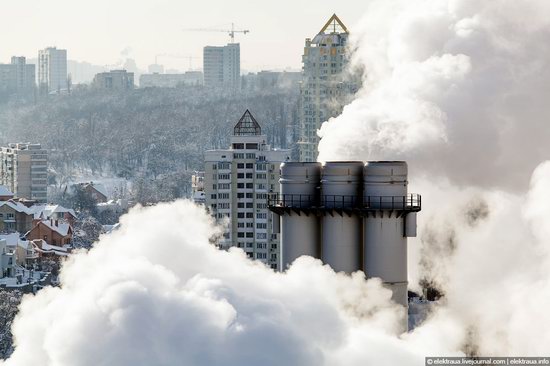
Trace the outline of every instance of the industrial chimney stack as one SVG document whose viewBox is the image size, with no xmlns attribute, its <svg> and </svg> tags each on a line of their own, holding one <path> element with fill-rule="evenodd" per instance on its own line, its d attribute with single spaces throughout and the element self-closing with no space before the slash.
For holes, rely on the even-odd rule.
<svg viewBox="0 0 550 366">
<path fill-rule="evenodd" d="M 328 162 L 323 165 L 318 163 L 289 162 L 281 164 L 281 193 L 271 195 L 269 202 L 271 210 L 281 218 L 282 269 L 286 269 L 296 258 L 306 255 L 321 259 L 336 271 L 350 273 L 362 269 L 368 278 L 379 277 L 392 292 L 394 301 L 407 307 L 407 237 L 416 236 L 416 212 L 421 211 L 421 196 L 407 192 L 407 163 L 399 161 L 379 161 L 366 163 L 354 161 L 350 162 Z"/>
</svg>

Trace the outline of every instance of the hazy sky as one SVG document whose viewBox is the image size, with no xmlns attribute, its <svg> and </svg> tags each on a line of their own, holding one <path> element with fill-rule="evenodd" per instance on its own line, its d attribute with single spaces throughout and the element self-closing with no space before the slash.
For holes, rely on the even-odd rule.
<svg viewBox="0 0 550 366">
<path fill-rule="evenodd" d="M 237 41 L 241 43 L 241 60 L 243 69 L 299 68 L 304 39 L 315 35 L 334 12 L 351 28 L 359 21 L 366 7 L 364 0 L 282 0 L 262 1 L 240 0 L 204 0 L 200 1 L 176 0 L 94 0 L 28 0 L 23 1 L 10 1 L 2 4 L 0 27 L 0 32 L 3 36 L 0 45 L 0 63 L 7 62 L 12 55 L 36 57 L 38 49 L 53 46 L 67 49 L 69 59 L 89 62 L 100 65 L 111 65 L 123 58 L 122 54 L 127 51 L 128 57 L 135 58 L 139 67 L 144 69 L 155 61 L 155 54 L 170 54 L 202 57 L 202 46 L 207 45 L 221 45 L 229 42 L 229 36 L 223 33 L 185 32 L 184 28 L 229 28 L 233 21 L 237 27 L 251 29 L 248 35 L 238 35 Z M 158 62 L 174 68 L 188 69 L 189 59 L 162 57 Z M 193 69 L 202 65 L 202 59 L 193 59 Z"/>
</svg>

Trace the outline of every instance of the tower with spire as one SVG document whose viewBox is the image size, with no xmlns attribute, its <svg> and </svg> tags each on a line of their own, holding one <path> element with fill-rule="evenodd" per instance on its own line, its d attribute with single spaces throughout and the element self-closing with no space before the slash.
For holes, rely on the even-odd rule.
<svg viewBox="0 0 550 366">
<path fill-rule="evenodd" d="M 359 85 L 358 78 L 347 72 L 350 55 L 348 44 L 349 31 L 337 15 L 333 14 L 314 38 L 306 38 L 303 57 L 303 71 L 301 85 L 300 141 L 298 142 L 299 148 L 299 161 L 316 161 L 318 153 L 317 147 L 319 142 L 317 131 L 323 122 L 340 114 L 344 106 L 358 89 Z"/>
</svg>

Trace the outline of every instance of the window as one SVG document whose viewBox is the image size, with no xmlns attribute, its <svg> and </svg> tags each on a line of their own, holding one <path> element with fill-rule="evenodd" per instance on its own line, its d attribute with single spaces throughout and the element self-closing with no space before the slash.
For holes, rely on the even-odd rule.
<svg viewBox="0 0 550 366">
<path fill-rule="evenodd" d="M 255 153 L 247 153 L 246 155 L 246 159 L 255 159 L 256 157 Z"/>
<path fill-rule="evenodd" d="M 267 219 L 267 213 L 263 212 L 259 212 L 261 213 L 257 213 L 256 216 L 257 219 Z"/>
<path fill-rule="evenodd" d="M 246 235 L 247 238 L 253 238 L 253 234 L 255 233 L 252 232 L 247 232 Z"/>
<path fill-rule="evenodd" d="M 245 145 L 242 143 L 233 143 L 233 149 L 237 150 L 241 150 L 244 149 Z"/>
<path fill-rule="evenodd" d="M 246 183 L 246 188 L 249 189 L 253 189 L 253 183 Z"/>
<path fill-rule="evenodd" d="M 244 173 L 237 173 L 237 178 L 239 179 L 243 179 L 244 177 Z"/>
<path fill-rule="evenodd" d="M 237 215 L 238 218 L 245 218 L 245 214 L 242 212 L 238 212 Z"/>
<path fill-rule="evenodd" d="M 220 183 L 219 185 L 219 189 L 222 190 L 229 190 L 230 188 L 230 183 Z"/>
<path fill-rule="evenodd" d="M 238 222 L 237 225 L 238 228 L 244 228 L 244 223 L 242 222 Z"/>
<path fill-rule="evenodd" d="M 264 190 L 266 189 L 266 185 L 262 183 L 261 184 L 257 184 L 257 189 L 260 190 Z"/>
<path fill-rule="evenodd" d="M 267 249 L 267 243 L 262 242 L 258 242 L 260 243 L 257 243 L 257 248 L 260 249 Z"/>
<path fill-rule="evenodd" d="M 217 164 L 213 164 L 212 167 L 213 170 L 216 170 L 217 168 Z"/>
<path fill-rule="evenodd" d="M 229 199 L 229 193 L 220 193 L 218 196 L 219 199 Z"/>
<path fill-rule="evenodd" d="M 260 180 L 264 180 L 267 179 L 267 174 L 263 173 L 258 173 L 260 174 L 256 174 L 256 179 Z"/>
<path fill-rule="evenodd" d="M 246 173 L 246 178 L 248 179 L 252 179 L 253 177 L 253 173 Z"/>
<path fill-rule="evenodd" d="M 230 209 L 230 203 L 219 203 L 218 208 L 221 209 Z"/>
<path fill-rule="evenodd" d="M 244 183 L 237 183 L 237 188 L 240 189 L 244 189 Z"/>
<path fill-rule="evenodd" d="M 242 202 L 238 202 L 237 205 L 238 208 L 244 208 L 244 203 Z"/>
<path fill-rule="evenodd" d="M 244 238 L 245 233 L 243 232 L 238 232 L 237 235 L 238 238 Z"/>
<path fill-rule="evenodd" d="M 253 169 L 254 164 L 252 163 L 246 163 L 246 169 Z"/>
<path fill-rule="evenodd" d="M 218 168 L 221 169 L 230 169 L 230 163 L 228 162 L 219 162 L 218 164 Z"/>
<path fill-rule="evenodd" d="M 247 202 L 246 204 L 246 208 L 253 208 L 253 202 Z"/>
<path fill-rule="evenodd" d="M 223 180 L 230 180 L 230 174 L 219 174 L 218 177 L 218 179 Z"/>
<path fill-rule="evenodd" d="M 234 159 L 244 159 L 244 154 L 242 153 L 234 153 L 233 155 Z"/>
<path fill-rule="evenodd" d="M 248 222 L 247 224 L 246 222 L 246 228 L 253 228 L 254 226 L 252 222 Z"/>
<path fill-rule="evenodd" d="M 237 165 L 237 169 L 244 169 L 244 163 L 238 163 Z"/>
<path fill-rule="evenodd" d="M 214 199 L 212 200 L 216 199 L 216 194 L 211 194 L 211 199 Z"/>
<path fill-rule="evenodd" d="M 267 224 L 265 223 L 257 223 L 256 226 L 257 229 L 267 229 Z"/>
<path fill-rule="evenodd" d="M 258 144 L 256 143 L 247 143 L 246 145 L 246 149 L 250 149 L 257 150 L 258 148 Z"/>
<path fill-rule="evenodd" d="M 256 239 L 267 239 L 267 233 L 256 233 Z"/>
<path fill-rule="evenodd" d="M 244 193 L 237 193 L 237 198 L 241 199 L 244 198 Z"/>
<path fill-rule="evenodd" d="M 251 212 L 247 212 L 246 214 L 246 218 L 253 218 L 253 213 Z"/>
<path fill-rule="evenodd" d="M 246 198 L 248 199 L 252 199 L 253 197 L 253 193 L 246 193 Z"/>
<path fill-rule="evenodd" d="M 256 196 L 257 199 L 262 200 L 266 200 L 267 198 L 267 193 L 257 193 Z"/>
</svg>

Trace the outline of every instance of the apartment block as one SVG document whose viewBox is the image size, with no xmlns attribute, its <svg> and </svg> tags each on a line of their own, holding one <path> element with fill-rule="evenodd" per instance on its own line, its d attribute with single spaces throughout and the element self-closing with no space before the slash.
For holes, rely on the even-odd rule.
<svg viewBox="0 0 550 366">
<path fill-rule="evenodd" d="M 33 96 L 35 89 L 35 65 L 26 63 L 26 57 L 19 57 L 13 56 L 10 64 L 0 64 L 0 92 L 4 92 L 11 95 L 15 94 L 23 96 Z"/>
<path fill-rule="evenodd" d="M 359 78 L 348 72 L 347 67 L 349 62 L 350 52 L 348 48 L 348 39 L 349 33 L 346 27 L 338 17 L 334 14 L 313 39 L 307 38 L 302 59 L 303 64 L 302 79 L 300 90 L 301 94 L 301 112 L 300 116 L 301 128 L 299 145 L 300 161 L 317 161 L 319 139 L 317 132 L 323 122 L 340 114 L 344 106 L 348 103 L 359 87 Z"/>
<path fill-rule="evenodd" d="M 204 46 L 203 56 L 204 85 L 209 88 L 221 88 L 239 90 L 241 85 L 240 62 L 240 43 L 231 43 L 224 46 Z"/>
<path fill-rule="evenodd" d="M 38 202 L 47 202 L 47 188 L 48 184 L 47 175 L 48 154 L 47 150 L 43 149 L 40 144 L 20 143 L 13 143 L 5 147 L 0 148 L 0 185 L 6 186 L 18 198 L 23 198 L 37 201 Z"/>
<path fill-rule="evenodd" d="M 68 90 L 67 58 L 67 51 L 62 49 L 58 49 L 55 47 L 50 47 L 39 51 L 38 60 L 38 85 L 41 92 L 48 93 L 60 93 Z"/>
<path fill-rule="evenodd" d="M 220 248 L 238 247 L 243 249 L 248 256 L 268 264 L 274 269 L 279 269 L 280 253 L 279 234 L 274 233 L 272 220 L 268 205 L 268 194 L 279 192 L 279 167 L 282 162 L 290 160 L 290 150 L 275 149 L 266 144 L 267 136 L 262 134 L 261 127 L 249 111 L 247 110 L 235 126 L 229 149 L 221 150 L 210 150 L 205 153 L 205 167 L 203 185 L 206 206 L 217 220 L 226 225 L 226 231 L 218 243 Z"/>
<path fill-rule="evenodd" d="M 116 90 L 121 91 L 134 89 L 134 73 L 123 70 L 112 70 L 108 72 L 99 73 L 94 77 L 93 86 L 99 89 Z"/>
</svg>

